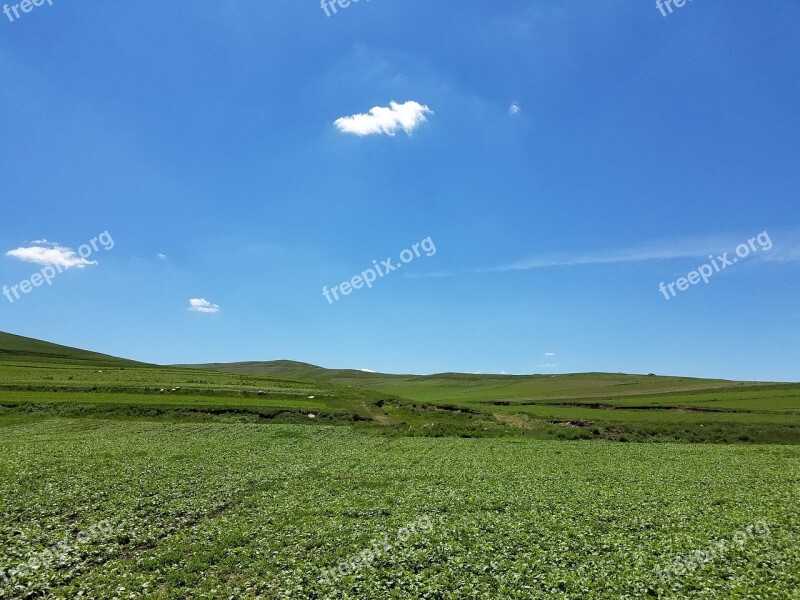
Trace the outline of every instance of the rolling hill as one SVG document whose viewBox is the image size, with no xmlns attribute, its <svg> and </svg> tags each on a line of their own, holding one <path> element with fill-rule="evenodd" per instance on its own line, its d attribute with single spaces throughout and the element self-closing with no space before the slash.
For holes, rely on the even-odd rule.
<svg viewBox="0 0 800 600">
<path fill-rule="evenodd" d="M 4 332 L 0 332 L 0 360 L 5 362 L 17 360 L 33 362 L 64 363 L 78 365 L 83 364 L 117 366 L 134 365 L 144 365 L 144 363 L 61 345 Z"/>
<path fill-rule="evenodd" d="M 428 375 L 396 375 L 345 369 L 328 369 L 310 364 L 286 360 L 263 362 L 214 363 L 182 366 L 231 373 L 288 377 L 370 389 L 419 401 L 437 402 L 450 401 L 507 401 L 513 403 L 532 401 L 583 399 L 602 399 L 659 394 L 689 393 L 723 389 L 738 389 L 751 386 L 774 385 L 710 379 L 615 373 L 583 373 L 556 375 L 515 375 L 444 373 Z"/>
<path fill-rule="evenodd" d="M 488 437 L 523 436 L 550 439 L 598 439 L 628 441 L 660 441 L 800 443 L 800 384 L 742 382 L 647 375 L 599 373 L 518 376 L 445 373 L 430 375 L 397 375 L 327 368 L 290 361 L 164 366 L 146 364 L 9 334 L 0 334 L 0 424 L 22 418 L 59 416 L 183 420 L 220 420 L 353 424 L 387 435 Z"/>
</svg>

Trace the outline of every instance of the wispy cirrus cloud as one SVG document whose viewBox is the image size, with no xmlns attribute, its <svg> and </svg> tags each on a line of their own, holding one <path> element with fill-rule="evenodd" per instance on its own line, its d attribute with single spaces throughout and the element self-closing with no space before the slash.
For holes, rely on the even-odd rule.
<svg viewBox="0 0 800 600">
<path fill-rule="evenodd" d="M 590 250 L 540 253 L 509 263 L 457 272 L 407 273 L 405 277 L 433 278 L 453 276 L 459 274 L 468 274 L 519 271 L 559 267 L 596 266 L 682 259 L 700 259 L 706 261 L 711 257 L 727 252 L 732 255 L 737 245 L 747 240 L 748 236 L 740 235 L 722 235 L 654 240 L 633 246 Z M 750 260 L 785 263 L 800 262 L 800 231 L 786 231 L 777 233 L 770 238 L 775 244 L 767 251 L 760 250 L 752 255 Z"/>
<path fill-rule="evenodd" d="M 507 264 L 478 270 L 481 271 L 503 271 L 526 270 L 564 266 L 603 265 L 689 258 L 707 257 L 710 253 L 724 250 L 730 245 L 718 239 L 675 239 L 650 242 L 635 246 L 611 249 L 602 249 L 587 251 L 572 251 L 538 254 Z"/>
<path fill-rule="evenodd" d="M 203 298 L 189 299 L 189 310 L 194 312 L 214 314 L 220 312 L 220 306 L 209 301 Z"/>
<path fill-rule="evenodd" d="M 43 240 L 37 240 L 31 243 L 31 246 L 17 248 L 6 252 L 6 256 L 12 257 L 22 261 L 48 266 L 53 266 L 60 267 L 65 270 L 71 268 L 83 268 L 90 265 L 96 265 L 98 261 L 91 261 L 80 256 L 76 251 L 71 248 Z"/>
<path fill-rule="evenodd" d="M 393 137 L 400 128 L 410 135 L 417 127 L 427 120 L 425 114 L 435 114 L 429 108 L 414 101 L 408 101 L 402 104 L 392 101 L 389 107 L 373 107 L 368 114 L 357 114 L 337 119 L 333 124 L 342 132 L 360 136 L 385 134 Z"/>
<path fill-rule="evenodd" d="M 539 254 L 509 264 L 478 270 L 482 271 L 504 271 L 525 270 L 564 266 L 601 265 L 695 258 L 707 260 L 710 255 L 726 252 L 732 254 L 737 245 L 749 238 L 742 235 L 716 235 L 714 236 L 678 238 L 652 241 L 635 246 L 612 249 L 576 252 L 547 253 Z M 800 232 L 782 232 L 775 236 L 774 245 L 771 237 L 769 252 L 757 252 L 752 258 L 766 261 L 783 262 L 800 262 Z"/>
</svg>

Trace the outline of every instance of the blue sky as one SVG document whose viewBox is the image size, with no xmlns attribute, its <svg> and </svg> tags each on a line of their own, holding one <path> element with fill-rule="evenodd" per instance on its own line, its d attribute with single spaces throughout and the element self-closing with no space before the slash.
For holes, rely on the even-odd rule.
<svg viewBox="0 0 800 600">
<path fill-rule="evenodd" d="M 0 295 L 0 330 L 157 363 L 292 359 L 328 366 L 399 372 L 542 373 L 616 371 L 799 381 L 800 276 L 800 79 L 799 4 L 779 0 L 731 4 L 718 0 L 693 1 L 664 17 L 652 2 L 442 2 L 363 0 L 327 17 L 316 0 L 181 2 L 153 6 L 52 0 L 11 21 L 0 13 L 0 182 L 0 284 L 15 286 L 59 259 L 72 267 L 11 303 Z M 437 248 L 332 304 L 321 293 L 331 288 L 428 237 Z M 772 244 L 667 300 L 658 289 L 766 231 Z M 394 102 L 411 113 L 411 131 L 357 135 L 333 123 Z M 114 244 L 80 260 L 77 249 L 107 230 Z M 391 130 L 393 113 L 359 121 Z"/>
</svg>

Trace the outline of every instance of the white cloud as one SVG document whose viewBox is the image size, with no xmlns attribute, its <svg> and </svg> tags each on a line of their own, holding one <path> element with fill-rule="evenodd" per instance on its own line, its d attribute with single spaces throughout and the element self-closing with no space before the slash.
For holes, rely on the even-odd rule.
<svg viewBox="0 0 800 600">
<path fill-rule="evenodd" d="M 375 373 L 375 371 L 374 370 L 366 369 L 360 369 L 360 371 L 368 373 Z"/>
<path fill-rule="evenodd" d="M 554 368 L 558 366 L 558 363 L 546 363 L 544 364 L 543 364 L 535 365 L 540 368 Z"/>
<path fill-rule="evenodd" d="M 547 352 L 543 355 L 549 357 L 555 356 L 555 353 L 551 352 Z"/>
<path fill-rule="evenodd" d="M 197 299 L 189 299 L 189 305 L 190 303 L 189 310 L 191 311 L 203 313 L 218 313 L 220 309 L 219 305 L 213 303 L 203 298 Z"/>
<path fill-rule="evenodd" d="M 410 135 L 421 123 L 426 121 L 426 114 L 435 114 L 429 108 L 414 101 L 408 101 L 402 104 L 391 101 L 389 107 L 373 107 L 368 114 L 358 114 L 337 119 L 334 123 L 341 132 L 364 136 L 374 134 L 386 134 L 393 137 L 400 128 Z"/>
<path fill-rule="evenodd" d="M 508 114 L 512 116 L 515 115 L 519 114 L 521 112 L 521 108 L 518 102 L 514 101 L 511 105 L 508 110 Z"/>
<path fill-rule="evenodd" d="M 157 255 L 159 259 L 164 260 L 168 260 L 168 258 L 165 254 L 161 253 L 158 253 Z"/>
<path fill-rule="evenodd" d="M 85 258 L 80 257 L 76 251 L 70 248 L 51 243 L 46 240 L 38 240 L 33 242 L 34 246 L 22 247 L 8 251 L 6 255 L 26 262 L 30 262 L 47 266 L 50 265 L 67 269 L 75 267 L 78 268 L 83 268 L 89 265 L 96 265 L 98 261 L 90 261 Z"/>
</svg>

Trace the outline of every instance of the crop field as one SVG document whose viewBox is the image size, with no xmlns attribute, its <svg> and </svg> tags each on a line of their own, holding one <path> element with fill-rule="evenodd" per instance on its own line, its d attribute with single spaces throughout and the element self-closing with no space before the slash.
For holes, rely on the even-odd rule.
<svg viewBox="0 0 800 600">
<path fill-rule="evenodd" d="M 266 369 L 148 365 L 0 334 L 0 598 L 591 598 L 796 598 L 800 583 L 800 435 L 800 386 L 605 374 L 513 378 L 442 375 L 423 378 L 335 372 L 283 362 Z"/>
<path fill-rule="evenodd" d="M 444 438 L 382 438 L 343 427 L 201 423 L 164 423 L 79 419 L 9 422 L 0 427 L 1 563 L 8 569 L 0 587 L 3 597 L 180 598 L 566 598 L 719 597 L 790 598 L 800 586 L 800 450 L 797 446 L 657 444 Z M 675 571 L 672 565 L 720 543 L 724 547 L 705 563 Z M 40 568 L 19 568 L 33 557 L 41 559 Z M 57 546 L 60 551 L 54 560 L 46 551 Z"/>
</svg>

